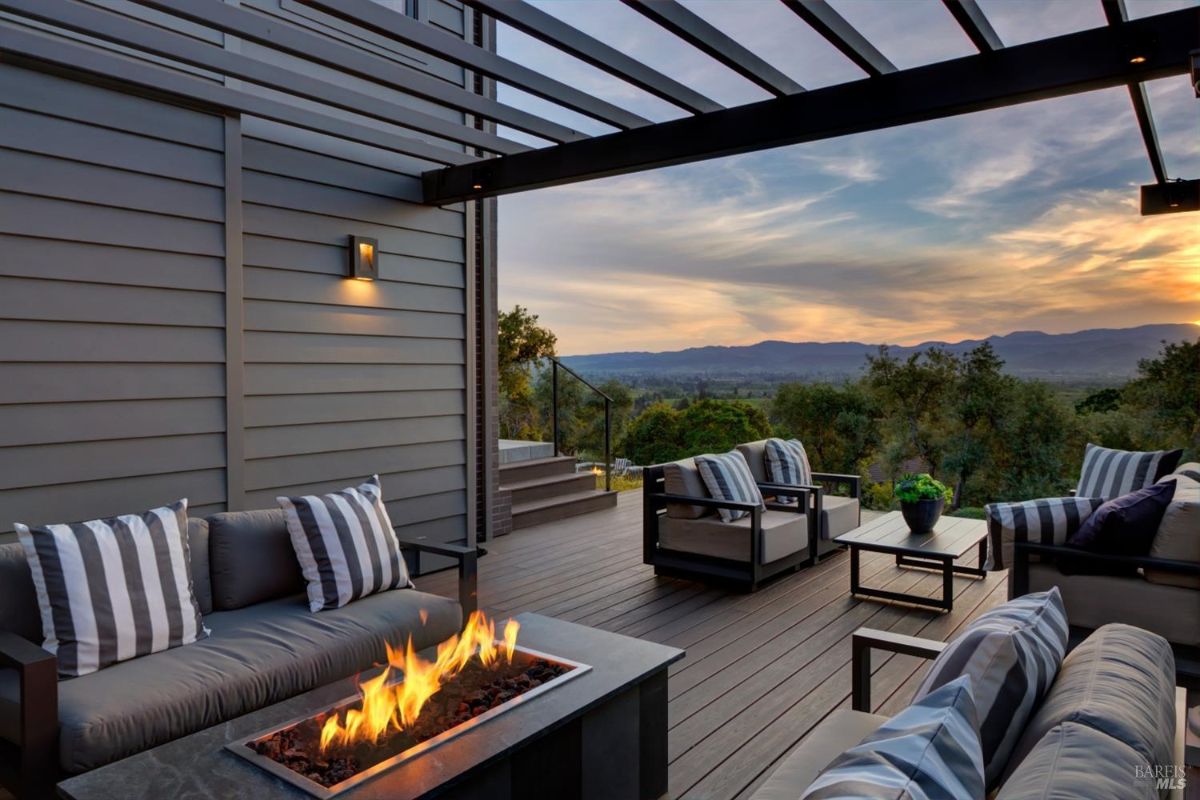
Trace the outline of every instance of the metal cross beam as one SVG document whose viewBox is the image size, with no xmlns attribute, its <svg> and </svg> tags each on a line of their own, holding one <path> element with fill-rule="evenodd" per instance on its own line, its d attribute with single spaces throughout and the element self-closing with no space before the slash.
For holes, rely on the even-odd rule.
<svg viewBox="0 0 1200 800">
<path fill-rule="evenodd" d="M 1187 73 L 1191 51 L 1200 46 L 1200 8 L 1191 8 L 1069 34 L 844 84 L 553 147 L 427 172 L 424 177 L 426 203 L 435 205 L 567 183 L 891 127 Z M 1157 46 L 1138 64 L 1127 57 L 1127 42 L 1154 40 Z"/>
<path fill-rule="evenodd" d="M 873 77 L 894 72 L 898 69 L 856 29 L 824 0 L 781 0 L 784 4 L 857 65 Z"/>
<path fill-rule="evenodd" d="M 987 52 L 1001 49 L 1003 45 L 1000 38 L 975 0 L 943 0 L 944 4 L 973 43 L 980 52 Z"/>
<path fill-rule="evenodd" d="M 802 86 L 705 20 L 674 0 L 621 0 L 626 4 L 657 24 L 776 96 L 780 96 L 805 91 Z"/>
<path fill-rule="evenodd" d="M 537 39 L 694 114 L 718 110 L 724 107 L 692 89 L 658 72 L 639 61 L 588 35 L 552 15 L 530 5 L 522 0 L 463 0 L 466 4 Z"/>
<path fill-rule="evenodd" d="M 1145 87 L 1141 82 L 1132 82 L 1128 84 L 1130 98 L 1156 182 L 1163 185 L 1168 179 L 1152 116 L 1149 107 L 1148 98 Z M 1121 25 L 1129 20 L 1124 0 L 1102 0 L 1102 5 L 1109 25 Z M 1132 60 L 1147 57 L 1132 50 L 1126 51 L 1126 57 Z"/>
</svg>

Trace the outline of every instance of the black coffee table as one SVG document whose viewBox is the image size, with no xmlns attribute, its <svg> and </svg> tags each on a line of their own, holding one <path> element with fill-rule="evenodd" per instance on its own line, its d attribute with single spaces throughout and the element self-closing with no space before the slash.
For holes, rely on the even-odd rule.
<svg viewBox="0 0 1200 800">
<path fill-rule="evenodd" d="M 520 614 L 520 645 L 591 666 L 589 671 L 476 726 L 465 733 L 337 796 L 349 800 L 410 800 L 429 797 L 510 800 L 542 797 L 649 800 L 667 792 L 667 666 L 685 655 L 682 650 L 532 614 Z M 320 711 L 355 692 L 354 681 L 341 681 L 59 783 L 59 795 L 74 800 L 125 800 L 129 798 L 207 798 L 259 800 L 309 798 L 308 794 L 226 750 L 224 745 L 298 717 Z"/>
<path fill-rule="evenodd" d="M 960 574 L 982 578 L 988 573 L 983 569 L 987 556 L 987 525 L 985 521 L 950 517 L 941 517 L 931 534 L 912 534 L 899 511 L 886 513 L 835 539 L 836 543 L 849 547 L 851 562 L 851 595 L 900 601 L 935 608 L 949 612 L 953 607 L 953 574 Z M 943 578 L 943 589 L 941 599 L 860 586 L 859 554 L 860 550 L 895 554 L 897 566 L 939 570 Z M 955 563 L 974 549 L 978 549 L 978 566 Z"/>
</svg>

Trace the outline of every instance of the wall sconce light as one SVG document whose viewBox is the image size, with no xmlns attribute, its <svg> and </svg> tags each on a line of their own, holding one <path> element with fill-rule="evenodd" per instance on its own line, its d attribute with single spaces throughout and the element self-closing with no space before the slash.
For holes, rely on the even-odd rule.
<svg viewBox="0 0 1200 800">
<path fill-rule="evenodd" d="M 356 280 L 373 281 L 378 277 L 378 240 L 371 238 L 356 236 L 349 236 L 349 252 L 347 276 Z"/>
</svg>

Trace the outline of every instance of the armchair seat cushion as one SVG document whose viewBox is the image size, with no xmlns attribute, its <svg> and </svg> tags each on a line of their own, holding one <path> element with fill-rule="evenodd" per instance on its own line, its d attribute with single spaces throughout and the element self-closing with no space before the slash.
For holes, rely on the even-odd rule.
<svg viewBox="0 0 1200 800">
<path fill-rule="evenodd" d="M 312 614 L 301 594 L 207 616 L 212 635 L 194 644 L 119 663 L 98 672 L 59 683 L 60 729 L 59 760 L 68 775 L 83 772 L 370 668 L 385 659 L 384 641 L 401 642 L 411 631 L 414 647 L 420 649 L 438 643 L 457 631 L 462 616 L 456 602 L 406 588 L 370 595 L 346 607 Z M 18 682 L 14 671 L 0 671 L 0 731 L 7 730 L 17 713 Z M 426 623 L 419 618 L 422 608 L 428 612 Z"/>
<path fill-rule="evenodd" d="M 748 516 L 727 524 L 715 516 L 696 519 L 679 519 L 668 516 L 660 517 L 659 543 L 663 548 L 727 559 L 749 562 L 751 551 L 751 520 Z M 766 564 L 796 553 L 808 551 L 808 529 L 805 515 L 794 511 L 767 510 L 761 514 L 762 535 L 761 564 Z"/>
<path fill-rule="evenodd" d="M 1174 659 L 1168 642 L 1158 635 L 1129 625 L 1109 624 L 1098 629 L 1064 659 L 1055 682 L 1021 735 L 1006 768 L 1006 774 L 1024 770 L 1024 760 L 1050 731 L 1063 723 L 1078 723 L 1115 739 L 1136 751 L 1146 764 L 1172 764 L 1175 721 L 1174 696 L 1175 674 Z"/>
<path fill-rule="evenodd" d="M 822 499 L 822 515 L 820 533 L 820 540 L 827 542 L 856 528 L 860 523 L 860 502 L 857 498 L 826 495 Z"/>
<path fill-rule="evenodd" d="M 1114 621 L 1136 626 L 1157 634 L 1176 644 L 1200 647 L 1200 596 L 1195 589 L 1151 582 L 1138 575 L 1123 577 L 1092 575 L 1064 575 L 1054 564 L 1033 562 L 1029 567 L 1028 592 L 1040 592 L 1057 586 L 1062 596 L 1070 624 L 1076 627 L 1094 629 Z"/>
</svg>

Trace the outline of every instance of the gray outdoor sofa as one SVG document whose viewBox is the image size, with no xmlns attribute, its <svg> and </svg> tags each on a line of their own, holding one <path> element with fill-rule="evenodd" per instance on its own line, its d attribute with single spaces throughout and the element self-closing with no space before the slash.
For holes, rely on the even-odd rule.
<svg viewBox="0 0 1200 800">
<path fill-rule="evenodd" d="M 19 543 L 0 545 L 0 781 L 22 797 L 51 797 L 56 780 L 94 768 L 357 673 L 383 661 L 386 641 L 401 643 L 411 634 L 416 649 L 432 646 L 459 631 L 464 614 L 475 608 L 475 550 L 455 545 L 400 541 L 409 556 L 423 551 L 459 560 L 460 596 L 457 601 L 407 588 L 368 596 L 339 609 L 311 613 L 282 512 L 273 510 L 217 514 L 206 519 L 189 519 L 188 534 L 194 592 L 211 635 L 195 643 L 121 662 L 85 676 L 58 681 L 54 656 L 42 649 L 42 624 L 28 566 Z"/>
<path fill-rule="evenodd" d="M 786 486 L 768 483 L 762 458 L 765 440 L 739 445 L 766 500 L 766 511 L 755 505 L 715 500 L 706 488 L 693 458 L 647 467 L 643 471 L 643 562 L 654 565 L 656 574 L 707 579 L 755 591 L 763 581 L 811 563 L 837 547 L 831 539 L 860 525 L 859 476 L 814 473 L 815 484 Z M 723 522 L 717 512 L 721 507 L 748 511 L 750 515 L 733 522 Z M 824 483 L 849 486 L 849 497 L 836 497 L 825 492 Z M 799 500 L 785 505 L 776 501 L 784 495 Z"/>
<path fill-rule="evenodd" d="M 1155 634 L 1129 625 L 1111 624 L 1100 628 L 1066 656 L 1055 679 L 1022 731 L 993 800 L 1042 800 L 1052 798 L 1088 800 L 1181 800 L 1186 705 L 1184 688 L 1175 686 L 1175 670 L 1169 643 Z M 870 713 L 871 651 L 934 659 L 947 644 L 886 631 L 860 629 L 852 637 L 852 710 L 835 710 L 792 750 L 753 795 L 750 800 L 795 800 L 837 756 L 875 732 L 889 717 Z M 1168 785 L 1156 786 L 1160 778 Z"/>
</svg>

